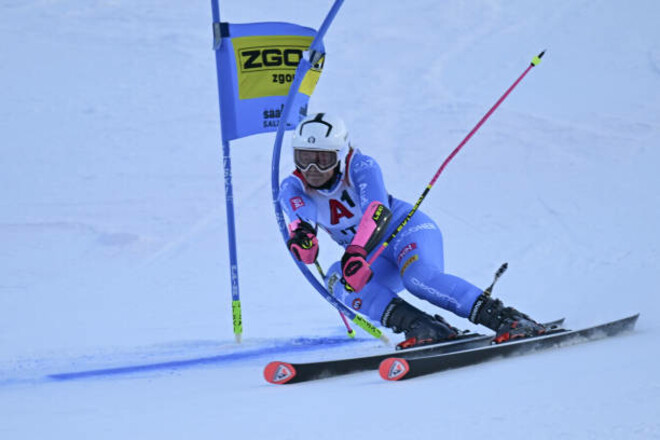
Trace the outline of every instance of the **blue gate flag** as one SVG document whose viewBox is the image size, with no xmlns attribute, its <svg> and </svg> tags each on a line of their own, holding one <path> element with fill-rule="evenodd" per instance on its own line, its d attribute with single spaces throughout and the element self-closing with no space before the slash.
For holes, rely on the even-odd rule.
<svg viewBox="0 0 660 440">
<path fill-rule="evenodd" d="M 259 133 L 276 131 L 289 90 L 295 76 L 296 69 L 304 53 L 308 49 L 316 34 L 314 29 L 289 23 L 271 22 L 240 24 L 223 23 L 216 23 L 214 48 L 218 53 L 216 65 L 219 83 L 222 136 L 224 142 Z M 307 113 L 308 100 L 315 87 L 321 72 L 323 59 L 310 70 L 302 80 L 291 111 L 285 129 L 293 129 Z"/>
</svg>

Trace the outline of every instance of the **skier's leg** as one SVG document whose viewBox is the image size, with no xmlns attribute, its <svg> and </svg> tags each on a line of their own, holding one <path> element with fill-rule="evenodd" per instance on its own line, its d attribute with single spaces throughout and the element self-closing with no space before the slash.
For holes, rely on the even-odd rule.
<svg viewBox="0 0 660 440">
<path fill-rule="evenodd" d="M 346 306 L 391 329 L 396 333 L 405 332 L 406 340 L 398 346 L 404 348 L 418 345 L 438 342 L 456 337 L 457 331 L 438 316 L 433 317 L 414 307 L 397 296 L 396 292 L 403 289 L 396 266 L 388 259 L 382 258 L 373 265 L 374 277 L 360 292 L 348 291 L 341 282 L 341 265 L 338 261 L 329 268 L 326 278 L 326 285 L 330 293 Z"/>
<path fill-rule="evenodd" d="M 497 332 L 496 342 L 502 342 L 512 339 L 537 335 L 545 332 L 545 328 L 526 315 L 511 307 L 505 307 L 501 301 L 484 294 L 482 290 L 463 279 L 444 272 L 442 235 L 436 224 L 425 214 L 418 212 L 419 217 L 409 224 L 410 230 L 401 240 L 395 241 L 391 255 L 395 256 L 406 289 L 415 295 L 462 317 L 466 317 L 476 324 L 481 324 Z"/>
<path fill-rule="evenodd" d="M 459 277 L 444 273 L 443 246 L 443 237 L 435 222 L 422 212 L 418 211 L 411 221 L 397 238 L 393 241 L 391 257 L 396 261 L 405 287 L 412 294 L 437 306 L 450 311 L 462 317 L 468 317 L 471 309 L 476 300 L 483 292 L 480 288 Z"/>
</svg>

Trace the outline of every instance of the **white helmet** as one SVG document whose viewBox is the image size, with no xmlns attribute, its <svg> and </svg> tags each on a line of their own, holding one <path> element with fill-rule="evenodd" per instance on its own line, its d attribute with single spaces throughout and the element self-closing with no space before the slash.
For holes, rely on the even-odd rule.
<svg viewBox="0 0 660 440">
<path fill-rule="evenodd" d="M 337 161 L 340 165 L 340 173 L 343 168 L 343 163 L 350 149 L 348 132 L 345 123 L 340 118 L 324 113 L 319 113 L 308 116 L 302 120 L 296 128 L 292 138 L 291 144 L 294 150 L 294 159 L 296 150 L 333 151 L 336 153 Z M 296 165 L 301 169 L 301 165 L 296 161 Z"/>
</svg>

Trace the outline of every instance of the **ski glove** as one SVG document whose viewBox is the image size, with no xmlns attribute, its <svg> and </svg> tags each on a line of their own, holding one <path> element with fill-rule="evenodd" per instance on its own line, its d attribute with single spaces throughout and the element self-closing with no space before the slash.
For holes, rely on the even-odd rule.
<svg viewBox="0 0 660 440">
<path fill-rule="evenodd" d="M 319 249 L 318 240 L 316 236 L 316 230 L 308 223 L 299 219 L 289 224 L 290 237 L 287 243 L 288 249 L 292 252 L 296 259 L 306 264 L 311 264 L 315 262 L 318 255 Z"/>
<path fill-rule="evenodd" d="M 363 247 L 355 245 L 349 245 L 346 249 L 341 261 L 344 285 L 350 290 L 357 292 L 361 291 L 367 283 L 371 280 L 373 273 L 366 259 L 367 253 Z"/>
</svg>

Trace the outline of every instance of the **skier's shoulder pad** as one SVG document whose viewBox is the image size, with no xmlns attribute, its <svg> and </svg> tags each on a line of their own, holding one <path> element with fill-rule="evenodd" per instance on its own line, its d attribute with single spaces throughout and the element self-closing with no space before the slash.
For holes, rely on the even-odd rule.
<svg viewBox="0 0 660 440">
<path fill-rule="evenodd" d="M 378 169 L 379 166 L 375 159 L 368 155 L 362 153 L 359 149 L 355 149 L 352 154 L 350 158 L 349 167 L 351 174 L 355 173 L 366 172 L 371 169 Z"/>
<path fill-rule="evenodd" d="M 286 193 L 296 192 L 294 193 L 304 192 L 304 184 L 300 177 L 293 173 L 283 179 L 280 185 L 280 192 L 283 193 L 288 192 Z"/>
</svg>

